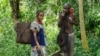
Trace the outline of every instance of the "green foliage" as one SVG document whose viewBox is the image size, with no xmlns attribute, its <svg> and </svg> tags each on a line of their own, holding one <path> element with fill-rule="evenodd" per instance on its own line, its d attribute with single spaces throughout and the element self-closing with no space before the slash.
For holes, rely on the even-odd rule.
<svg viewBox="0 0 100 56">
<path fill-rule="evenodd" d="M 44 20 L 42 21 L 46 24 L 44 24 L 46 32 L 47 38 L 46 36 L 47 44 L 47 51 L 48 55 L 50 55 L 54 53 L 59 50 L 60 50 L 56 42 L 56 39 L 59 32 L 59 28 L 57 26 L 58 19 L 59 13 L 62 10 L 63 6 L 68 0 L 42 0 L 44 2 L 40 2 L 41 0 L 21 0 L 20 3 L 20 21 L 28 21 L 32 22 L 35 18 L 35 14 L 37 10 L 42 9 L 40 10 L 44 10 L 45 14 Z M 14 29 L 14 24 L 12 23 L 14 23 L 11 17 L 11 9 L 10 5 L 9 0 L 0 0 L 0 56 L 29 56 L 30 54 L 31 46 L 29 45 L 17 44 L 16 41 L 16 33 Z M 83 50 L 82 47 L 80 32 L 80 29 L 78 25 L 78 27 L 74 27 L 75 37 L 75 45 L 74 52 L 75 56 L 89 56 L 90 53 L 90 56 L 100 56 L 100 40 L 99 42 L 100 38 L 100 7 L 95 3 L 96 4 L 92 6 L 88 5 L 88 2 L 84 1 L 84 9 L 85 23 L 87 34 L 90 50 L 90 52 L 88 53 Z M 75 12 L 77 16 L 77 19 L 79 14 L 78 7 L 78 1 L 74 0 L 69 0 L 72 5 L 75 9 Z"/>
</svg>

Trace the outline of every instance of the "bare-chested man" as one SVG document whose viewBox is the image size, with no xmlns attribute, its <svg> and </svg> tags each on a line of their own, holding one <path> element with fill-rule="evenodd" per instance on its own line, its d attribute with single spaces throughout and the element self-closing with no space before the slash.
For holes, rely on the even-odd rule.
<svg viewBox="0 0 100 56">
<path fill-rule="evenodd" d="M 73 25 L 78 25 L 78 20 L 77 20 L 75 15 L 74 10 L 70 3 L 66 3 L 64 6 L 64 8 L 62 12 L 60 13 L 58 25 L 60 29 L 61 28 L 65 27 L 65 32 L 67 33 L 68 37 L 68 45 L 66 46 L 69 46 L 68 51 L 67 53 L 64 53 L 64 56 L 73 56 L 74 48 L 74 36 Z"/>
</svg>

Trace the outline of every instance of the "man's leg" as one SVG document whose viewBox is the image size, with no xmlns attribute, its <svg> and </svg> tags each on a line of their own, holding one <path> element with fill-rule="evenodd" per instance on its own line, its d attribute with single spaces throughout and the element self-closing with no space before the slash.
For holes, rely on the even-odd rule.
<svg viewBox="0 0 100 56">
<path fill-rule="evenodd" d="M 32 47 L 31 50 L 31 56 L 38 56 L 38 51 L 37 53 L 36 47 Z"/>
<path fill-rule="evenodd" d="M 46 49 L 46 47 L 45 46 L 41 46 L 41 51 L 43 56 L 47 56 Z"/>
<path fill-rule="evenodd" d="M 64 55 L 62 56 L 68 56 L 68 53 L 64 53 Z"/>
<path fill-rule="evenodd" d="M 32 47 L 31 50 L 30 56 L 33 56 Z"/>
<path fill-rule="evenodd" d="M 74 39 L 74 34 L 70 34 L 72 35 L 69 35 L 69 41 L 70 45 L 69 52 L 69 56 L 73 56 L 74 54 L 74 43 L 75 37 Z"/>
</svg>

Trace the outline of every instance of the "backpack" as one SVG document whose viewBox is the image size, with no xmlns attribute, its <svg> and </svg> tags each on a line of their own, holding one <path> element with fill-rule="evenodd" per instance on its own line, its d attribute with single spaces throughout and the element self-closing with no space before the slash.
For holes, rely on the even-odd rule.
<svg viewBox="0 0 100 56">
<path fill-rule="evenodd" d="M 30 24 L 32 23 L 26 22 L 19 22 L 18 24 L 17 22 L 16 28 L 17 29 L 15 29 L 17 34 L 16 41 L 17 43 L 24 44 L 30 44 L 31 42 L 31 35 Z"/>
</svg>

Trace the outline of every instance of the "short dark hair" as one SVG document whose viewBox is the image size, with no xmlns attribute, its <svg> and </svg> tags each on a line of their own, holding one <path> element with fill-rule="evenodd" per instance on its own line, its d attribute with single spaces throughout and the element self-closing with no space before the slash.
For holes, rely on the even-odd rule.
<svg viewBox="0 0 100 56">
<path fill-rule="evenodd" d="M 43 14 L 43 11 L 42 10 L 38 10 L 36 13 L 36 17 L 37 16 L 42 12 Z"/>
<path fill-rule="evenodd" d="M 69 10 L 72 6 L 71 3 L 67 2 L 69 3 L 65 3 L 64 6 L 65 8 L 66 6 Z"/>
</svg>

